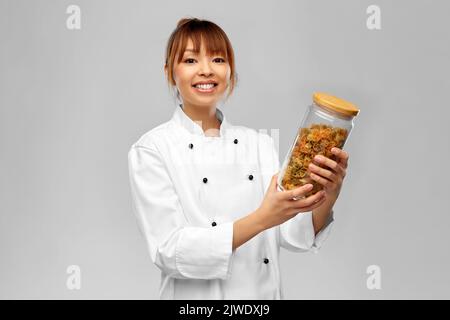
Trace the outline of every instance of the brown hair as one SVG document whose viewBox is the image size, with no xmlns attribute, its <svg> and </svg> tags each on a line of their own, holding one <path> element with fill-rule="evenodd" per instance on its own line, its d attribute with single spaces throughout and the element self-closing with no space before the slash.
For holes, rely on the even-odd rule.
<svg viewBox="0 0 450 320">
<path fill-rule="evenodd" d="M 165 67 L 167 68 L 167 78 L 169 86 L 176 86 L 173 76 L 173 72 L 176 58 L 178 54 L 177 64 L 181 62 L 183 54 L 186 48 L 188 39 L 192 40 L 195 52 L 199 53 L 201 44 L 203 39 L 206 47 L 206 51 L 208 55 L 220 54 L 223 55 L 230 66 L 230 82 L 226 99 L 230 96 L 234 89 L 237 81 L 237 76 L 235 70 L 234 52 L 231 43 L 223 30 L 213 22 L 205 20 L 200 20 L 196 18 L 183 18 L 178 23 L 176 28 L 171 34 L 166 47 Z"/>
</svg>

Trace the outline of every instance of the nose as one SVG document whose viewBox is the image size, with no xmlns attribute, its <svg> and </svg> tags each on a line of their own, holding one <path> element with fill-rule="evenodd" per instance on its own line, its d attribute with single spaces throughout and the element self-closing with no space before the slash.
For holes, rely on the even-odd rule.
<svg viewBox="0 0 450 320">
<path fill-rule="evenodd" d="M 212 69 L 209 61 L 204 61 L 200 63 L 199 72 L 200 75 L 209 76 L 213 74 L 213 69 Z"/>
</svg>

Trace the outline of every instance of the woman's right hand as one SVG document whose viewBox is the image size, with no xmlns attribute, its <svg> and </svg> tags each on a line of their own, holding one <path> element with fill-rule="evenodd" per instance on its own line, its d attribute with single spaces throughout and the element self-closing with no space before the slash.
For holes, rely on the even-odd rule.
<svg viewBox="0 0 450 320">
<path fill-rule="evenodd" d="M 326 197 L 323 191 L 318 192 L 308 197 L 304 198 L 305 194 L 312 190 L 312 184 L 306 184 L 300 187 L 291 190 L 283 191 L 278 191 L 277 186 L 278 173 L 273 176 L 269 187 L 266 193 L 261 205 L 257 210 L 257 214 L 265 230 L 268 229 L 284 222 L 296 216 L 298 213 L 311 211 L 321 205 L 325 201 Z M 293 198 L 302 198 L 297 200 Z"/>
</svg>

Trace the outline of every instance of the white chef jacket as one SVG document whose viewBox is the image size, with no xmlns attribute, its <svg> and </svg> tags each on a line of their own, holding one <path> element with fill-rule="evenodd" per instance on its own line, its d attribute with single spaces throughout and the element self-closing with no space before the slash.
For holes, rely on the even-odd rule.
<svg viewBox="0 0 450 320">
<path fill-rule="evenodd" d="M 216 116 L 221 123 L 219 137 L 207 137 L 200 125 L 183 113 L 182 105 L 177 105 L 170 121 L 163 123 L 144 134 L 131 147 L 128 153 L 129 173 L 134 212 L 140 229 L 145 239 L 152 261 L 161 270 L 160 299 L 283 299 L 279 260 L 280 246 L 295 252 L 317 252 L 328 236 L 334 221 L 333 214 L 319 233 L 315 236 L 312 220 L 312 212 L 300 213 L 283 224 L 263 231 L 232 252 L 233 222 L 257 209 L 261 204 L 272 177 L 279 169 L 279 158 L 272 138 L 267 134 L 242 126 L 234 126 L 228 122 L 220 109 L 216 108 Z"/>
</svg>

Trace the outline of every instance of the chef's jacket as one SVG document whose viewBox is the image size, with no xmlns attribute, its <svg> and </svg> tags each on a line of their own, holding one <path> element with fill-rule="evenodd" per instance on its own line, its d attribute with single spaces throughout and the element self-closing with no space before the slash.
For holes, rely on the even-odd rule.
<svg viewBox="0 0 450 320">
<path fill-rule="evenodd" d="M 256 210 L 261 204 L 272 177 L 279 169 L 279 158 L 272 138 L 267 134 L 242 126 L 234 126 L 228 122 L 220 109 L 216 107 L 216 116 L 220 123 L 220 136 L 206 136 L 200 124 L 187 117 L 181 105 L 176 106 L 171 119 L 145 133 L 131 147 L 128 153 L 129 172 L 133 209 L 140 229 L 145 239 L 152 262 L 161 270 L 160 299 L 283 299 L 279 260 L 280 247 L 296 252 L 317 252 L 328 236 L 334 221 L 332 212 L 325 226 L 315 235 L 312 220 L 312 212 L 299 213 L 293 218 L 280 225 L 263 231 L 232 252 L 233 222 Z"/>
</svg>

